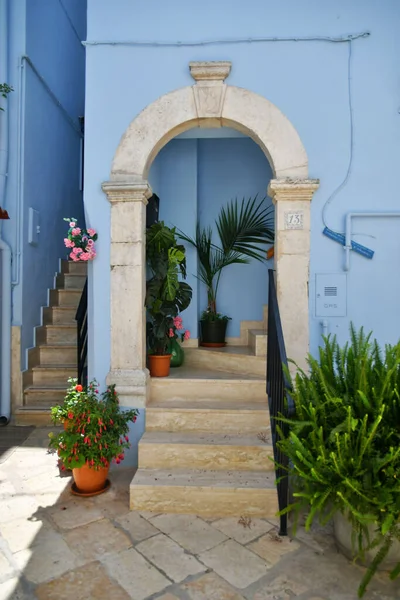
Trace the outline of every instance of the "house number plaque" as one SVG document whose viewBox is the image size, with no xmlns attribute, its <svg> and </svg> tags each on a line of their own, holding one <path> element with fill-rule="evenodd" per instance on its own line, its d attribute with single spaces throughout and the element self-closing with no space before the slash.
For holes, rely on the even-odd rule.
<svg viewBox="0 0 400 600">
<path fill-rule="evenodd" d="M 299 229 L 303 229 L 303 212 L 285 212 L 284 215 L 284 227 L 286 230 L 289 229 Z"/>
</svg>

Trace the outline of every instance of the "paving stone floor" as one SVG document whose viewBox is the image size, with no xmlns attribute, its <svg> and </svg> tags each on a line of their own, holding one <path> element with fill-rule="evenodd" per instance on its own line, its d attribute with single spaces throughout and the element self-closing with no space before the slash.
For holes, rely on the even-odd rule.
<svg viewBox="0 0 400 600">
<path fill-rule="evenodd" d="M 354 600 L 363 569 L 350 563 L 336 550 L 329 530 L 317 530 L 311 535 L 300 530 L 296 539 L 277 537 L 276 520 L 253 519 L 250 523 L 233 518 L 202 519 L 194 515 L 172 515 L 131 512 L 128 507 L 128 486 L 133 474 L 132 469 L 121 469 L 111 472 L 112 488 L 106 493 L 91 499 L 76 498 L 69 493 L 70 477 L 60 477 L 55 456 L 46 451 L 49 429 L 37 429 L 0 464 L 0 600 L 143 600 L 147 599 L 174 600 Z M 389 583 L 385 574 L 380 574 L 371 586 L 365 600 L 400 600 L 400 582 Z"/>
</svg>

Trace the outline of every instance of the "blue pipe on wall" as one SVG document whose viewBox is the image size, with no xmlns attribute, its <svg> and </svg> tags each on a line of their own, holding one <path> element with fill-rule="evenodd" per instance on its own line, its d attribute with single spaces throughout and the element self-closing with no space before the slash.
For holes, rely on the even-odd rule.
<svg viewBox="0 0 400 600">
<path fill-rule="evenodd" d="M 345 259 L 344 270 L 349 272 L 350 268 L 350 251 L 352 250 L 351 235 L 352 235 L 351 228 L 352 219 L 355 218 L 393 218 L 400 217 L 400 212 L 384 212 L 351 212 L 347 213 L 345 221 L 345 244 L 344 248 L 345 252 Z"/>
</svg>

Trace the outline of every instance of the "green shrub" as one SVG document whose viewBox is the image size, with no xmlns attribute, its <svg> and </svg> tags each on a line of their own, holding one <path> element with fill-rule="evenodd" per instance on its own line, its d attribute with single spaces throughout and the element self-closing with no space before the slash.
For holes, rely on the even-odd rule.
<svg viewBox="0 0 400 600">
<path fill-rule="evenodd" d="M 309 372 L 298 371 L 292 384 L 291 394 L 297 411 L 293 419 L 282 419 L 289 424 L 289 435 L 279 442 L 280 449 L 289 457 L 289 474 L 293 477 L 295 502 L 286 509 L 296 513 L 296 521 L 300 512 L 307 511 L 306 530 L 317 517 L 324 525 L 339 511 L 346 515 L 352 525 L 354 548 L 362 558 L 365 551 L 374 548 L 380 548 L 359 587 L 359 597 L 363 595 L 370 580 L 389 551 L 395 539 L 400 540 L 399 518 L 400 514 L 400 342 L 394 346 L 386 345 L 384 351 L 362 329 L 358 332 L 351 326 L 351 342 L 340 348 L 335 337 L 325 338 L 318 359 L 308 357 Z M 369 539 L 367 527 L 372 524 L 376 527 L 375 539 Z M 394 580 L 400 573 L 400 562 L 389 575 Z"/>
</svg>

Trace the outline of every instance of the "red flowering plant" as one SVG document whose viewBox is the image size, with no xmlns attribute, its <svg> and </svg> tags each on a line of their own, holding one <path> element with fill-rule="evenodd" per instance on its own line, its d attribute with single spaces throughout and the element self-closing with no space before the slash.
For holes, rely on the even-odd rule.
<svg viewBox="0 0 400 600">
<path fill-rule="evenodd" d="M 81 229 L 77 224 L 77 219 L 73 218 L 64 218 L 65 221 L 69 223 L 69 228 L 66 239 L 64 237 L 64 243 L 67 248 L 71 249 L 69 256 L 72 261 L 76 262 L 93 260 L 96 256 L 95 245 L 98 235 L 96 231 L 90 228 L 86 229 Z"/>
<path fill-rule="evenodd" d="M 190 330 L 184 330 L 182 317 L 177 316 L 172 318 L 173 324 L 168 333 L 169 338 L 173 338 L 176 339 L 180 338 L 182 342 L 190 339 Z"/>
<path fill-rule="evenodd" d="M 98 383 L 94 380 L 85 388 L 77 384 L 76 380 L 70 379 L 70 386 L 65 401 L 66 407 L 52 407 L 53 420 L 63 419 L 65 425 L 64 430 L 56 435 L 50 434 L 49 447 L 56 450 L 63 466 L 60 468 L 79 468 L 86 464 L 94 468 L 108 467 L 111 462 L 120 463 L 124 458 L 124 450 L 130 447 L 128 434 L 129 430 L 129 422 L 135 422 L 139 413 L 136 409 L 125 411 L 121 411 L 115 385 L 108 386 L 105 392 L 100 395 Z"/>
<path fill-rule="evenodd" d="M 63 404 L 56 405 L 51 408 L 51 417 L 54 424 L 58 425 L 61 423 L 67 423 L 69 418 L 73 416 L 75 407 L 80 400 L 80 395 L 83 391 L 83 386 L 77 384 L 77 378 L 69 378 L 68 380 L 69 386 Z"/>
</svg>

